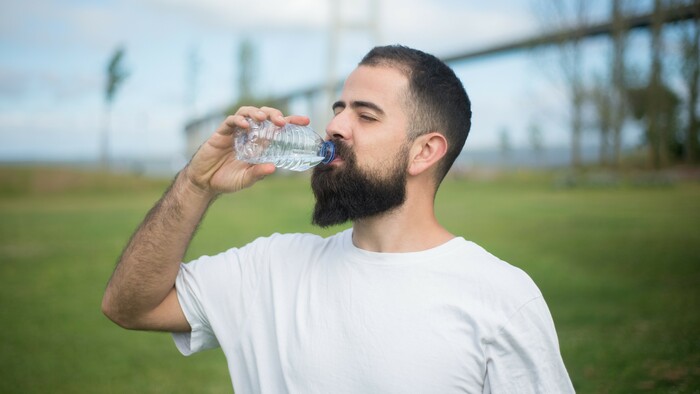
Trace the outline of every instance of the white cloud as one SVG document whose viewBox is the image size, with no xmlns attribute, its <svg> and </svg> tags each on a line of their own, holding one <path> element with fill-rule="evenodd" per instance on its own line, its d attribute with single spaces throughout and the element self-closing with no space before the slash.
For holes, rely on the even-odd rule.
<svg viewBox="0 0 700 394">
<path fill-rule="evenodd" d="M 218 29 L 226 29 L 232 32 L 244 33 L 249 31 L 251 35 L 268 32 L 277 32 L 301 29 L 306 30 L 315 30 L 325 28 L 328 12 L 327 2 L 320 0 L 262 0 L 254 3 L 244 0 L 145 0 L 144 2 L 161 11 L 187 17 L 191 20 L 196 20 L 200 25 Z"/>
</svg>

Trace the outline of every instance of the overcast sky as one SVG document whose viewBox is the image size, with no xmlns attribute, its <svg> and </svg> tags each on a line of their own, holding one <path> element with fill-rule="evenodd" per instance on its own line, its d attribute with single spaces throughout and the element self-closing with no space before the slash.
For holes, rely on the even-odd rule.
<svg viewBox="0 0 700 394">
<path fill-rule="evenodd" d="M 111 156 L 116 157 L 169 157 L 181 155 L 184 149 L 183 127 L 194 111 L 199 115 L 225 106 L 238 96 L 236 55 L 241 41 L 248 38 L 255 44 L 258 67 L 255 85 L 262 94 L 281 94 L 325 81 L 329 12 L 327 0 L 62 0 L 4 0 L 0 6 L 0 160 L 88 160 L 98 158 L 99 135 L 105 110 L 104 99 L 105 68 L 111 54 L 119 44 L 126 48 L 125 66 L 131 73 L 117 94 L 113 109 Z M 533 14 L 532 1 L 506 0 L 474 1 L 458 0 L 380 0 L 380 44 L 401 43 L 444 56 L 536 34 L 544 28 Z M 474 104 L 474 127 L 467 144 L 477 147 L 497 145 L 499 129 L 512 129 L 514 142 L 526 143 L 525 130 L 529 122 L 549 123 L 563 121 L 563 113 L 554 118 L 540 115 L 565 98 L 546 74 L 543 63 L 527 52 L 459 65 L 456 69 Z M 352 30 L 344 35 L 339 50 L 338 76 L 345 76 L 375 43 L 369 34 Z M 362 21 L 370 10 L 366 1 L 344 1 L 341 9 L 344 21 Z M 191 102 L 187 71 L 193 52 L 198 60 L 194 107 Z M 567 141 L 553 131 L 544 141 L 553 144 Z M 313 124 L 321 133 L 326 126 Z"/>
</svg>

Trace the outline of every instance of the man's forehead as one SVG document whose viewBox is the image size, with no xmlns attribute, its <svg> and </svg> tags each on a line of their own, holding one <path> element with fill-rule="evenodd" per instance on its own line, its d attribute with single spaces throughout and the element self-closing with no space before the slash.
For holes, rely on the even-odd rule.
<svg viewBox="0 0 700 394">
<path fill-rule="evenodd" d="M 401 72 L 394 68 L 383 66 L 359 66 L 349 75 L 345 82 L 341 95 L 341 101 L 347 104 L 357 101 L 362 102 L 371 102 L 381 107 L 394 104 L 400 104 L 401 97 L 405 97 L 406 90 L 408 86 L 408 80 Z"/>
</svg>

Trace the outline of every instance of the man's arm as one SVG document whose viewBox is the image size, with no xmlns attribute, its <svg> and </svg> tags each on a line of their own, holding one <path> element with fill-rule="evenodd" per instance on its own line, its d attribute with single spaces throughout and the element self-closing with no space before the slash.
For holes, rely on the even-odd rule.
<svg viewBox="0 0 700 394">
<path fill-rule="evenodd" d="M 109 282 L 102 301 L 102 311 L 113 321 L 124 328 L 166 331 L 189 331 L 190 327 L 179 304 L 174 287 L 180 264 L 195 231 L 210 203 L 221 193 L 238 191 L 253 184 L 276 170 L 272 164 L 253 165 L 236 160 L 232 148 L 232 133 L 236 127 L 248 127 L 245 116 L 260 120 L 269 119 L 280 126 L 288 122 L 304 125 L 308 124 L 308 118 L 296 116 L 284 118 L 280 111 L 270 108 L 243 107 L 233 116 L 228 117 L 210 138 L 203 144 L 187 166 L 180 172 L 171 186 L 147 215 L 128 243 Z"/>
<path fill-rule="evenodd" d="M 179 305 L 174 289 L 175 279 L 190 240 L 207 207 L 214 197 L 198 189 L 188 180 L 186 167 L 178 175 L 169 189 L 150 211 L 128 243 L 110 280 L 103 299 L 102 309 L 105 314 L 116 323 L 125 328 L 180 331 L 189 331 L 190 328 Z"/>
</svg>

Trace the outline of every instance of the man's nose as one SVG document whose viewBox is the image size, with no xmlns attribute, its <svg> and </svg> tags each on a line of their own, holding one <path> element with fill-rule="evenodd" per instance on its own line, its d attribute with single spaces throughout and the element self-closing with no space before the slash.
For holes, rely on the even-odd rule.
<svg viewBox="0 0 700 394">
<path fill-rule="evenodd" d="M 326 128 L 326 133 L 329 139 L 337 139 L 348 140 L 351 134 L 349 124 L 347 117 L 346 111 L 341 111 L 341 112 L 333 116 Z"/>
</svg>

